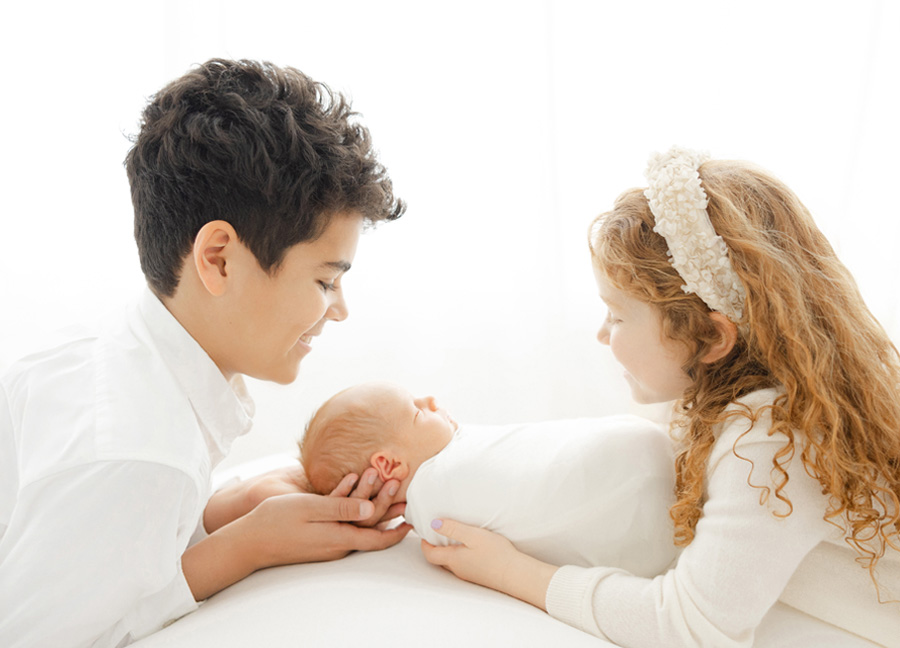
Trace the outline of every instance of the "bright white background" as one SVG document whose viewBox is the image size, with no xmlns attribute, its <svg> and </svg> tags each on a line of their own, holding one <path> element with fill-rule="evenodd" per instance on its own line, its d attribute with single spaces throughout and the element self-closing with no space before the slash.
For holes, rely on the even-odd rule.
<svg viewBox="0 0 900 648">
<path fill-rule="evenodd" d="M 165 83 L 212 56 L 257 58 L 297 67 L 351 96 L 410 210 L 401 220 L 366 234 L 345 285 L 352 317 L 325 330 L 294 385 L 281 387 L 250 381 L 257 404 L 256 429 L 237 444 L 230 463 L 275 451 L 289 451 L 315 406 L 339 388 L 364 379 L 390 379 L 437 396 L 463 422 L 512 422 L 632 411 L 660 417 L 662 410 L 633 406 L 615 360 L 593 338 L 603 314 L 592 281 L 586 244 L 586 225 L 626 188 L 641 185 L 646 155 L 676 143 L 759 163 L 786 181 L 806 203 L 855 275 L 876 317 L 900 340 L 900 227 L 896 191 L 899 174 L 900 3 L 893 0 L 813 0 L 577 2 L 573 0 L 320 2 L 167 0 L 159 2 L 37 2 L 6 9 L 0 30 L 2 155 L 0 174 L 0 370 L 60 327 L 96 316 L 132 298 L 142 285 L 131 229 L 131 204 L 122 161 L 146 98 Z"/>
</svg>

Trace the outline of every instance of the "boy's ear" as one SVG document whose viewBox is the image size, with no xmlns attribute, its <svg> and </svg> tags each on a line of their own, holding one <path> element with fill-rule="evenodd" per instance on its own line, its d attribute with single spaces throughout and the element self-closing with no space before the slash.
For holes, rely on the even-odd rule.
<svg viewBox="0 0 900 648">
<path fill-rule="evenodd" d="M 713 363 L 727 356 L 735 346 L 737 339 L 737 326 L 723 314 L 718 312 L 712 312 L 709 316 L 713 321 L 718 333 L 718 340 L 710 346 L 705 355 L 700 358 L 701 362 L 708 364 Z"/>
<path fill-rule="evenodd" d="M 407 462 L 397 457 L 386 451 L 379 451 L 372 455 L 370 459 L 370 463 L 378 472 L 378 476 L 382 482 L 386 482 L 391 479 L 395 479 L 401 481 L 407 477 L 409 473 L 409 467 Z"/>
<path fill-rule="evenodd" d="M 217 220 L 208 222 L 200 229 L 195 238 L 192 250 L 192 260 L 200 280 L 209 293 L 215 296 L 219 296 L 225 292 L 229 272 L 228 263 L 232 250 L 238 242 L 237 234 L 233 227 L 225 221 Z"/>
</svg>

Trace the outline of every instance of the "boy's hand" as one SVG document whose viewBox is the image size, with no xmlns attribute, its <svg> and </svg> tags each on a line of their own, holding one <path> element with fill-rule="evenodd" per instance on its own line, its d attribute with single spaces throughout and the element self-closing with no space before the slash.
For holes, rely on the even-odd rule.
<svg viewBox="0 0 900 648">
<path fill-rule="evenodd" d="M 537 560 L 518 551 L 509 540 L 488 530 L 463 524 L 452 520 L 435 520 L 432 525 L 436 532 L 460 543 L 445 547 L 432 545 L 425 540 L 421 541 L 422 553 L 430 563 L 443 567 L 461 579 L 491 588 L 516 597 L 541 609 L 546 609 L 545 599 L 547 588 L 558 567 Z"/>
<path fill-rule="evenodd" d="M 363 472 L 362 477 L 358 482 L 355 474 L 347 474 L 330 495 L 334 497 L 349 497 L 372 501 L 374 508 L 372 515 L 366 519 L 353 522 L 357 527 L 377 527 L 382 530 L 391 520 L 403 514 L 407 503 L 395 501 L 400 485 L 397 480 L 391 480 L 382 484 L 375 469 L 370 467 Z"/>
<path fill-rule="evenodd" d="M 335 560 L 357 550 L 368 551 L 384 549 L 400 542 L 412 527 L 406 523 L 389 530 L 362 528 L 355 525 L 371 519 L 375 516 L 376 506 L 373 502 L 358 498 L 323 496 L 311 494 L 287 494 L 268 498 L 241 520 L 242 532 L 248 534 L 249 544 L 262 562 L 257 564 L 257 568 L 286 564 Z"/>
<path fill-rule="evenodd" d="M 354 524 L 374 517 L 375 504 L 365 499 L 323 496 L 304 493 L 290 493 L 268 497 L 247 514 L 226 525 L 188 549 L 182 557 L 183 572 L 196 600 L 202 600 L 260 569 L 277 565 L 334 560 L 356 550 L 381 550 L 400 542 L 412 527 L 406 524 L 388 530 L 358 527 Z"/>
<path fill-rule="evenodd" d="M 296 465 L 282 467 L 237 483 L 222 489 L 211 496 L 204 512 L 204 526 L 208 534 L 245 515 L 266 499 L 278 495 L 309 492 L 308 482 L 301 465 L 297 463 Z"/>
</svg>

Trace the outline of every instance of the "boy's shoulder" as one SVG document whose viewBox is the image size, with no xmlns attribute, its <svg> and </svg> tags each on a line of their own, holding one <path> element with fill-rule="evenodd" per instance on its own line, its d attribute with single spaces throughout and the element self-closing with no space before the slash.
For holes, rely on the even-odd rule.
<svg viewBox="0 0 900 648">
<path fill-rule="evenodd" d="M 7 370 L 0 381 L 19 458 L 23 481 L 31 481 L 55 471 L 99 461 L 154 461 L 193 473 L 188 467 L 204 454 L 202 436 L 184 428 L 197 428 L 189 399 L 156 350 L 134 330 L 127 317 L 99 329 L 91 328 L 74 331 L 69 340 L 21 358 Z"/>
</svg>

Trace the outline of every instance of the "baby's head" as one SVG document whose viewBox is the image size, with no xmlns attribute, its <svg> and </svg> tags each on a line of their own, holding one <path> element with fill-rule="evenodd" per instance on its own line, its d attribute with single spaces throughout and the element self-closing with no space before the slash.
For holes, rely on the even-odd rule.
<svg viewBox="0 0 900 648">
<path fill-rule="evenodd" d="M 370 466 L 376 468 L 381 482 L 396 479 L 401 482 L 400 499 L 404 499 L 406 488 L 420 465 L 447 446 L 458 425 L 430 396 L 417 398 L 401 387 L 389 383 L 373 382 L 351 387 L 334 395 L 319 408 L 310 421 L 300 445 L 301 461 L 313 491 L 322 494 L 329 494 L 346 474 L 353 473 L 359 475 Z"/>
</svg>

